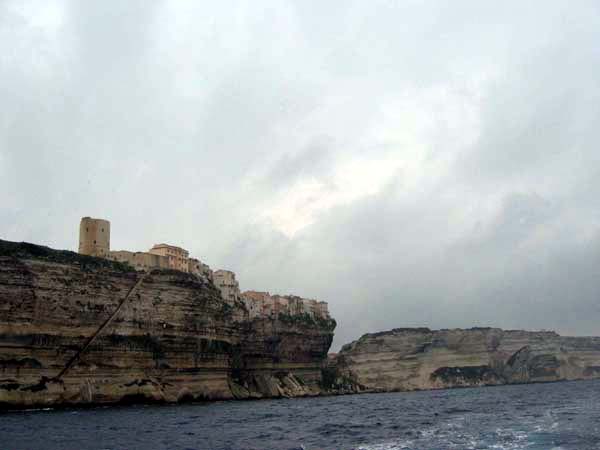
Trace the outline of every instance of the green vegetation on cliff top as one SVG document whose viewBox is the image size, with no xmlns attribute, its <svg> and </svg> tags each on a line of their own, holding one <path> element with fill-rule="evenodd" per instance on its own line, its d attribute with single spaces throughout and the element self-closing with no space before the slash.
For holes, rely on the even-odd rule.
<svg viewBox="0 0 600 450">
<path fill-rule="evenodd" d="M 133 268 L 125 264 L 101 258 L 79 254 L 71 251 L 63 250 L 57 250 L 44 246 L 23 242 L 13 242 L 0 239 L 0 257 L 12 257 L 20 259 L 31 259 L 42 260 L 50 262 L 68 264 L 76 264 L 85 269 L 94 269 L 105 268 L 122 272 L 136 272 Z"/>
<path fill-rule="evenodd" d="M 316 325 L 322 328 L 332 331 L 334 330 L 337 324 L 334 318 L 329 318 L 313 317 L 306 313 L 295 315 L 280 313 L 277 318 L 282 322 L 287 324 L 306 325 L 311 326 Z"/>
</svg>

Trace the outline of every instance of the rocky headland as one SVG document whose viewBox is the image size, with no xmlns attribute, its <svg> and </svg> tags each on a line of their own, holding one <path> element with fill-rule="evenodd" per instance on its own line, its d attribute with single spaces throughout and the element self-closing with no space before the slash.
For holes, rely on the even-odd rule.
<svg viewBox="0 0 600 450">
<path fill-rule="evenodd" d="M 128 265 L 100 258 L 24 243 L 0 241 L 0 407 L 11 408 L 149 401 L 159 402 L 318 395 L 322 390 L 321 368 L 331 344 L 335 323 L 333 319 L 312 318 L 306 315 L 250 318 L 243 302 L 227 303 L 211 281 L 189 273 L 165 269 L 137 272 Z"/>
<path fill-rule="evenodd" d="M 125 263 L 24 243 L 0 242 L 0 409 L 141 402 L 157 402 L 288 397 L 367 392 L 387 392 L 600 378 L 600 337 L 562 337 L 550 331 L 535 332 L 489 328 L 434 330 L 426 328 L 403 328 L 366 335 L 343 347 L 338 354 L 328 356 L 336 321 L 306 314 L 280 314 L 253 318 L 243 301 L 228 302 L 209 278 L 176 270 L 160 269 L 138 272 Z"/>
<path fill-rule="evenodd" d="M 389 331 L 362 335 L 360 339 L 344 346 L 338 354 L 329 361 L 325 379 L 331 388 L 357 392 L 382 392 L 542 382 L 600 378 L 600 337 L 563 337 L 554 332 L 546 331 L 535 332 L 489 328 L 434 330 L 426 328 L 401 328 Z"/>
</svg>

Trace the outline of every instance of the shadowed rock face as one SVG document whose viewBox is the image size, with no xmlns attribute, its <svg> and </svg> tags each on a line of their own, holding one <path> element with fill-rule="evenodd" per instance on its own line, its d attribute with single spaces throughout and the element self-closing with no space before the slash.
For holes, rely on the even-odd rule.
<svg viewBox="0 0 600 450">
<path fill-rule="evenodd" d="M 356 391 L 389 391 L 444 388 L 585 379 L 600 377 L 600 338 L 590 337 L 562 337 L 553 332 L 506 331 L 494 328 L 476 328 L 432 331 L 426 328 L 396 329 L 390 331 L 364 335 L 358 340 L 344 346 L 333 362 L 337 382 L 342 383 Z"/>
<path fill-rule="evenodd" d="M 144 401 L 176 402 L 184 400 L 313 395 L 320 393 L 321 369 L 333 337 L 334 321 L 249 319 L 243 304 L 227 305 L 213 284 L 194 275 L 176 271 L 158 270 L 147 275 L 109 324 L 60 380 L 55 378 L 100 326 L 116 309 L 127 293 L 139 280 L 140 274 L 122 264 L 38 246 L 0 241 L 0 404 L 5 407 Z"/>
</svg>

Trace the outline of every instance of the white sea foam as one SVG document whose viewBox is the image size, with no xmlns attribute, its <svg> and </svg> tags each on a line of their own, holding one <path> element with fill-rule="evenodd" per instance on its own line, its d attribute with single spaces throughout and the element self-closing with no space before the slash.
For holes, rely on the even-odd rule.
<svg viewBox="0 0 600 450">
<path fill-rule="evenodd" d="M 397 441 L 374 444 L 364 445 L 359 446 L 357 450 L 411 450 L 417 448 L 413 446 L 415 441 L 408 440 L 403 441 Z"/>
<path fill-rule="evenodd" d="M 417 439 L 395 440 L 372 444 L 363 444 L 356 450 L 414 450 L 424 448 L 434 448 L 440 441 L 444 441 L 444 448 L 466 450 L 486 449 L 505 450 L 525 450 L 534 445 L 526 431 L 506 428 L 497 428 L 492 436 L 483 437 L 464 430 L 460 430 L 456 423 L 448 422 L 440 425 L 419 430 Z"/>
</svg>

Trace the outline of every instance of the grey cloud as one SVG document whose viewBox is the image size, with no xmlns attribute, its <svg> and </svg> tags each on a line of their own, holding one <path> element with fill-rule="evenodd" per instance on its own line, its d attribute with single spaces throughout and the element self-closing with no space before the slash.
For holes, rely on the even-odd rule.
<svg viewBox="0 0 600 450">
<path fill-rule="evenodd" d="M 296 180 L 310 177 L 321 178 L 325 178 L 330 175 L 334 163 L 333 159 L 334 153 L 332 148 L 335 144 L 332 139 L 325 136 L 318 136 L 303 149 L 299 152 L 294 154 L 286 153 L 275 163 L 270 168 L 265 177 L 265 182 L 274 187 L 293 184 Z"/>
<path fill-rule="evenodd" d="M 43 7 L 25 2 L 0 2 L 0 237 L 75 249 L 78 219 L 87 214 L 112 220 L 114 248 L 144 249 L 161 240 L 183 245 L 214 267 L 229 267 L 238 273 L 242 287 L 327 299 L 339 323 L 334 347 L 368 331 L 411 325 L 438 327 L 484 325 L 553 329 L 574 334 L 597 334 L 599 283 L 594 273 L 600 259 L 599 154 L 598 150 L 600 9 L 597 2 L 506 2 L 494 5 L 477 1 L 443 2 L 268 2 L 255 5 L 235 1 L 223 6 L 152 2 L 46 2 Z M 311 181 L 323 187 L 295 201 L 298 215 L 319 204 L 319 195 L 330 196 L 309 224 L 292 235 L 264 220 L 263 213 L 287 204 L 287 193 Z M 367 163 L 379 161 L 395 165 L 392 175 Z"/>
</svg>

